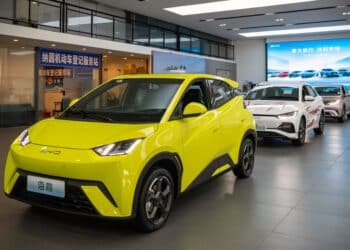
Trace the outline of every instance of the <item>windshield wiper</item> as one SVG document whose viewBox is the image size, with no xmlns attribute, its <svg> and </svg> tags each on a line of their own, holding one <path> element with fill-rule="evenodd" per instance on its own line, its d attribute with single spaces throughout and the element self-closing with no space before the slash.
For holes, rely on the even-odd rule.
<svg viewBox="0 0 350 250">
<path fill-rule="evenodd" d="M 111 122 L 114 120 L 109 117 L 99 114 L 95 112 L 91 112 L 82 110 L 68 110 L 66 111 L 70 114 L 79 114 L 83 116 L 83 118 L 86 117 L 96 120 Z"/>
</svg>

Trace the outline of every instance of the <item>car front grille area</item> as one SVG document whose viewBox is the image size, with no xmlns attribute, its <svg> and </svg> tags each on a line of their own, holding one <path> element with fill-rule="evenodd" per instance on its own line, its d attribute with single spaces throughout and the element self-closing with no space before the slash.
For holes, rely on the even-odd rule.
<svg viewBox="0 0 350 250">
<path fill-rule="evenodd" d="M 282 137 L 280 134 L 273 132 L 262 131 L 258 131 L 257 133 L 258 137 Z"/>
<path fill-rule="evenodd" d="M 295 133 L 295 129 L 293 124 L 291 123 L 283 123 L 277 128 L 280 130 L 284 132 L 291 133 Z"/>
<path fill-rule="evenodd" d="M 30 192 L 26 191 L 27 181 L 26 175 L 21 175 L 18 179 L 10 195 L 10 197 L 21 201 L 27 203 L 38 206 L 54 209 L 66 212 L 82 214 L 87 215 L 98 216 L 98 213 L 82 190 L 78 184 L 73 181 L 65 181 L 65 198 L 60 198 L 47 195 Z"/>
</svg>

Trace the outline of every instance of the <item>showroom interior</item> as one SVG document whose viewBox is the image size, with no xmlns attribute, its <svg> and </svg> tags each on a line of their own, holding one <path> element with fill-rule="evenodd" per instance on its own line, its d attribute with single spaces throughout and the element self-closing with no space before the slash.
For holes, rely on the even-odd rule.
<svg viewBox="0 0 350 250">
<path fill-rule="evenodd" d="M 204 0 L 0 0 L 0 183 L 3 190 L 0 199 L 0 249 L 225 249 L 316 249 L 350 249 L 350 155 L 350 0 L 268 0 L 264 1 Z M 141 203 L 143 191 L 137 185 L 145 184 L 153 173 L 141 174 L 132 193 L 136 198 L 116 198 L 124 190 L 110 191 L 110 168 L 121 168 L 122 164 L 118 162 L 103 170 L 97 170 L 112 159 L 125 159 L 139 150 L 142 159 L 148 159 L 147 137 L 159 133 L 162 139 L 153 141 L 155 152 L 168 140 L 169 144 L 184 140 L 182 136 L 197 137 L 207 119 L 199 120 L 208 113 L 213 113 L 213 122 L 208 128 L 215 132 L 219 131 L 217 136 L 203 133 L 191 159 L 194 163 L 202 161 L 215 147 L 224 152 L 227 140 L 237 143 L 242 133 L 241 145 L 234 146 L 239 156 L 227 159 L 216 153 L 213 162 L 219 166 L 210 175 L 210 181 L 200 181 L 201 185 L 182 189 L 180 176 L 185 174 L 185 163 L 181 154 L 186 154 L 186 143 L 178 154 L 169 149 L 180 169 L 173 181 L 174 201 L 162 227 L 150 233 L 139 232 L 132 221 L 140 217 L 136 204 L 121 217 L 124 201 Z M 73 111 L 79 105 L 109 84 L 121 85 L 124 78 L 132 82 L 140 79 L 153 81 L 142 89 L 142 95 L 151 92 L 163 91 L 164 81 L 172 79 L 174 87 L 180 78 L 184 81 L 166 104 L 167 108 L 157 121 L 152 120 L 156 113 L 134 115 L 131 123 L 121 122 L 115 130 L 126 144 L 112 144 L 117 151 L 129 146 L 125 152 L 106 157 L 109 145 L 100 142 L 107 137 L 115 121 L 102 115 Z M 27 167 L 36 157 L 44 162 L 39 178 L 64 183 L 66 193 L 73 186 L 79 186 L 86 202 L 82 206 L 73 201 L 74 212 L 44 204 L 32 203 L 12 195 L 22 177 L 28 178 L 36 174 Z M 251 172 L 244 176 L 234 168 L 244 164 L 244 138 L 248 138 L 240 125 L 250 119 L 254 125 L 250 139 L 254 144 Z M 193 108 L 199 112 L 187 115 L 185 105 L 180 103 L 186 94 L 186 83 L 196 94 L 200 89 L 203 101 Z M 77 170 L 79 178 L 61 176 L 55 168 L 51 177 L 48 173 L 52 158 L 70 173 L 69 167 L 63 159 L 68 154 Z M 215 87 L 210 87 L 219 81 L 232 89 L 225 104 L 215 105 Z M 86 174 L 79 165 L 94 160 L 101 156 L 101 165 L 97 164 Z M 121 103 L 124 89 L 118 89 L 108 103 Z M 135 173 L 117 170 L 130 177 L 119 186 L 126 190 Z M 82 210 L 87 203 L 98 216 L 87 216 Z M 182 104 L 182 120 L 171 116 L 171 108 L 176 112 Z M 223 107 L 241 113 L 230 120 Z M 269 128 L 269 118 L 283 122 L 275 129 Z M 76 153 L 60 154 L 60 146 L 69 149 L 76 147 Z M 279 96 L 263 98 L 270 91 L 281 91 Z M 180 134 L 168 132 L 178 126 L 185 126 Z M 208 173 L 208 169 L 195 176 L 192 184 Z M 138 128 L 133 138 L 127 137 L 134 126 Z M 33 145 L 41 146 L 40 152 L 29 151 Z M 145 119 L 151 127 L 140 124 L 136 119 Z M 186 127 L 186 119 L 199 121 Z M 47 193 L 37 192 L 35 197 L 47 197 Z M 87 146 L 90 151 L 88 155 L 82 156 Z M 14 154 L 27 160 L 15 160 Z M 26 179 L 27 193 L 32 191 Z M 162 202 L 155 198 L 157 205 L 163 206 Z M 53 194 L 58 202 L 61 196 Z M 227 106 L 240 103 L 236 108 Z M 209 127 L 217 122 L 218 128 Z M 164 92 L 159 99 L 167 98 Z M 134 102 L 142 97 L 135 95 Z M 97 199 L 103 206 L 95 205 Z"/>
</svg>

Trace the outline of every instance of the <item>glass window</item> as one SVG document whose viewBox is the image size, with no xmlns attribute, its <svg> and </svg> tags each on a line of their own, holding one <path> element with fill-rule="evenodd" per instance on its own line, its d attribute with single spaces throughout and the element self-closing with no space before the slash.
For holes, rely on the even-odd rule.
<svg viewBox="0 0 350 250">
<path fill-rule="evenodd" d="M 191 37 L 191 52 L 198 53 L 202 52 L 201 51 L 200 39 L 193 37 Z"/>
<path fill-rule="evenodd" d="M 210 55 L 210 45 L 209 41 L 201 39 L 201 50 L 202 54 L 209 55 Z"/>
<path fill-rule="evenodd" d="M 315 87 L 315 88 L 320 96 L 339 96 L 341 94 L 340 87 L 338 86 L 327 86 L 323 87 Z"/>
<path fill-rule="evenodd" d="M 147 25 L 140 23 L 135 23 L 134 30 L 134 40 L 132 40 L 136 43 L 148 44 L 149 42 L 149 28 Z"/>
<path fill-rule="evenodd" d="M 181 51 L 190 52 L 191 50 L 191 38 L 188 36 L 181 34 L 180 37 L 180 49 Z"/>
<path fill-rule="evenodd" d="M 211 100 L 212 106 L 213 108 L 217 108 L 224 104 L 225 103 L 230 100 L 235 96 L 235 92 L 233 88 L 224 82 L 223 81 L 215 80 L 209 80 L 210 85 L 212 92 L 212 102 Z"/>
<path fill-rule="evenodd" d="M 161 47 L 163 47 L 164 43 L 164 32 L 161 30 L 157 28 L 152 27 L 151 30 L 150 44 L 154 46 Z"/>
<path fill-rule="evenodd" d="M 316 92 L 315 94 L 311 86 L 307 85 L 306 85 L 302 88 L 305 88 L 306 94 L 307 95 L 315 97 L 317 96 Z"/>
<path fill-rule="evenodd" d="M 219 49 L 219 56 L 223 58 L 226 58 L 227 56 L 227 54 L 226 45 L 220 44 Z"/>
<path fill-rule="evenodd" d="M 278 86 L 274 87 L 268 87 L 254 90 L 254 89 L 248 93 L 245 99 L 248 100 L 281 100 L 294 101 L 298 101 L 299 99 L 299 88 L 295 87 L 285 86 Z"/>
<path fill-rule="evenodd" d="M 132 26 L 130 22 L 127 22 L 123 19 L 115 18 L 115 38 L 118 39 L 122 40 L 131 41 L 132 39 Z"/>
<path fill-rule="evenodd" d="M 17 49 L 13 48 L 9 48 L 0 44 L 0 127 L 9 126 L 15 126 L 33 123 L 35 118 L 34 105 L 34 71 L 35 53 L 34 48 Z"/>
<path fill-rule="evenodd" d="M 216 43 L 211 43 L 211 55 L 214 56 L 218 56 L 218 44 Z"/>
<path fill-rule="evenodd" d="M 19 22 L 23 21 L 24 22 L 28 22 L 29 16 L 28 17 L 29 11 L 28 13 L 29 5 L 29 1 L 27 0 L 16 0 L 16 20 L 20 21 Z M 11 12 L 7 10 L 7 12 L 8 12 L 10 13 Z"/>
<path fill-rule="evenodd" d="M 164 47 L 173 49 L 177 49 L 177 37 L 176 33 L 168 31 L 165 31 L 164 34 L 165 39 L 164 42 Z"/>
<path fill-rule="evenodd" d="M 0 17 L 11 19 L 11 20 L 14 19 L 13 13 L 14 7 L 14 0 L 1 0 Z M 1 20 L 4 21 L 5 21 L 5 19 Z"/>
<path fill-rule="evenodd" d="M 54 2 L 46 0 L 44 0 L 39 2 L 35 1 L 31 1 L 31 22 L 36 24 L 40 26 L 39 27 L 48 29 L 53 28 L 51 29 L 56 30 L 60 28 L 60 7 L 59 3 Z"/>
<path fill-rule="evenodd" d="M 74 9 L 68 8 L 67 15 L 67 19 L 68 21 L 67 26 L 67 30 L 70 31 L 88 34 L 91 34 L 91 14 L 86 12 L 80 11 L 79 9 L 75 8 Z"/>
<path fill-rule="evenodd" d="M 93 18 L 93 34 L 97 36 L 108 38 L 112 38 L 113 36 L 113 18 L 112 16 L 99 14 L 100 15 L 94 15 Z"/>
<path fill-rule="evenodd" d="M 234 47 L 232 46 L 228 46 L 227 49 L 227 58 L 232 59 L 234 59 Z"/>
<path fill-rule="evenodd" d="M 183 80 L 179 79 L 150 79 L 144 78 L 142 79 L 123 79 L 113 80 L 97 89 L 84 97 L 69 109 L 61 115 L 60 119 L 81 120 L 88 120 L 106 122 L 138 122 L 142 123 L 149 122 L 159 122 L 180 85 Z"/>
</svg>

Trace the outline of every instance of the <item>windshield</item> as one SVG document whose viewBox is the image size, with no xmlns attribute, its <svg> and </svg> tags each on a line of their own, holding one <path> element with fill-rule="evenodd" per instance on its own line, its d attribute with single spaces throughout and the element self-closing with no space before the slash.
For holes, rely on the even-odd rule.
<svg viewBox="0 0 350 250">
<path fill-rule="evenodd" d="M 340 87 L 336 86 L 332 86 L 330 87 L 315 87 L 315 88 L 320 96 L 339 96 L 341 94 L 340 91 Z"/>
<path fill-rule="evenodd" d="M 142 79 L 123 79 L 113 80 L 107 83 L 93 91 L 63 113 L 58 119 L 81 120 L 108 122 L 142 123 L 155 122 L 159 122 L 180 85 L 184 81 L 181 79 L 151 79 L 146 78 Z"/>
<path fill-rule="evenodd" d="M 281 86 L 279 87 L 271 87 L 254 90 L 249 93 L 246 97 L 246 100 L 281 100 L 294 101 L 298 101 L 299 97 L 299 90 L 297 87 L 293 87 L 285 86 L 287 87 Z"/>
</svg>

